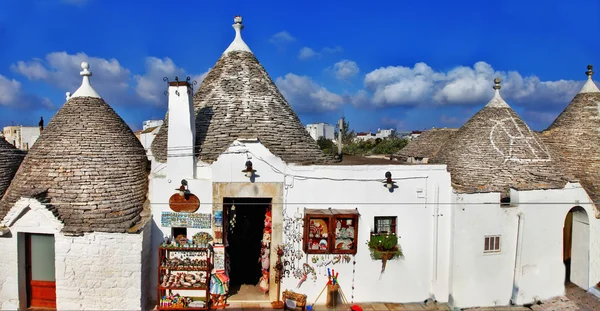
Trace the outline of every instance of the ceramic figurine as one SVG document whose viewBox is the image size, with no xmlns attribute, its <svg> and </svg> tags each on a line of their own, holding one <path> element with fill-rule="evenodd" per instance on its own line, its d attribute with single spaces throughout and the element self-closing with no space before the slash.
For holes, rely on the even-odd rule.
<svg viewBox="0 0 600 311">
<path fill-rule="evenodd" d="M 264 270 L 263 269 L 261 280 L 260 278 L 259 286 L 262 291 L 266 293 L 269 291 L 269 272 Z"/>
<path fill-rule="evenodd" d="M 270 266 L 270 257 L 269 259 L 270 252 L 268 248 L 264 248 L 263 250 L 263 254 L 261 259 L 262 263 L 262 269 L 265 270 L 269 270 Z"/>
</svg>

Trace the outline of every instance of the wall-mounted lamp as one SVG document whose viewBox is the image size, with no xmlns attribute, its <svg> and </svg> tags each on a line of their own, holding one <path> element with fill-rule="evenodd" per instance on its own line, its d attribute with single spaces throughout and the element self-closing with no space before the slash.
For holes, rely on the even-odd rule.
<svg viewBox="0 0 600 311">
<path fill-rule="evenodd" d="M 169 206 L 173 211 L 178 212 L 185 212 L 192 213 L 196 211 L 199 207 L 200 202 L 197 196 L 191 193 L 187 187 L 188 183 L 185 179 L 181 181 L 181 186 L 176 189 L 177 193 L 172 195 L 169 200 Z"/>
<path fill-rule="evenodd" d="M 385 173 L 385 176 L 386 180 L 382 183 L 385 183 L 385 185 L 388 189 L 392 189 L 393 188 L 395 183 L 392 179 L 392 175 L 389 171 Z"/>
<path fill-rule="evenodd" d="M 247 168 L 241 171 L 246 174 L 244 175 L 249 178 L 251 178 L 256 171 L 257 170 L 254 170 L 252 166 L 253 166 L 252 162 L 248 160 L 245 164 L 246 167 Z"/>
<path fill-rule="evenodd" d="M 179 195 L 182 196 L 184 196 L 186 194 L 187 186 L 188 185 L 187 180 L 183 179 L 181 182 L 181 186 L 177 189 L 174 190 L 177 190 Z"/>
</svg>

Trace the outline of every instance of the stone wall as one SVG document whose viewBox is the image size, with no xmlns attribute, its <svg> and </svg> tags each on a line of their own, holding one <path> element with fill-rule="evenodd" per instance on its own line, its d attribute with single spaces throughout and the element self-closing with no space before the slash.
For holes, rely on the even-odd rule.
<svg viewBox="0 0 600 311">
<path fill-rule="evenodd" d="M 81 237 L 67 237 L 57 234 L 55 253 L 56 258 L 57 308 L 72 310 L 94 309 L 111 310 L 139 310 L 142 302 L 142 256 L 143 234 L 127 234 L 91 233 Z"/>
<path fill-rule="evenodd" d="M 143 251 L 144 239 L 149 237 L 149 225 L 139 234 L 109 233 L 89 233 L 82 236 L 66 236 L 61 233 L 62 224 L 56 220 L 53 214 L 37 201 L 33 199 L 20 199 L 4 219 L 5 223 L 11 216 L 16 216 L 13 223 L 9 227 L 12 235 L 0 238 L 0 248 L 4 252 L 0 264 L 0 306 L 2 310 L 16 309 L 20 306 L 19 287 L 24 285 L 23 278 L 19 276 L 19 249 L 23 247 L 19 237 L 21 233 L 36 233 L 53 234 L 55 238 L 55 266 L 57 301 L 57 310 L 81 310 L 85 309 L 106 310 L 140 310 L 145 298 L 146 284 L 142 277 L 144 267 L 143 258 L 149 258 Z M 18 216 L 13 212 L 24 208 L 22 215 Z"/>
</svg>

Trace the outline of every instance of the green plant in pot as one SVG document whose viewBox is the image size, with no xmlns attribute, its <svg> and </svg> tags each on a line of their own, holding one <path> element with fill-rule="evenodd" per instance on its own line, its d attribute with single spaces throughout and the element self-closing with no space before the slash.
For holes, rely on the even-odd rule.
<svg viewBox="0 0 600 311">
<path fill-rule="evenodd" d="M 401 247 L 398 243 L 398 236 L 393 233 L 391 234 L 380 234 L 372 235 L 370 239 L 367 243 L 371 254 L 371 258 L 375 260 L 382 260 L 382 267 L 381 274 L 385 271 L 387 260 L 397 259 L 403 256 L 402 252 Z"/>
</svg>

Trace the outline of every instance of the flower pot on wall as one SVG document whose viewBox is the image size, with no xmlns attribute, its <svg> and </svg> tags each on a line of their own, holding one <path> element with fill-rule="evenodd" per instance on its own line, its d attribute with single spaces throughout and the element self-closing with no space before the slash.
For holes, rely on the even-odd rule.
<svg viewBox="0 0 600 311">
<path fill-rule="evenodd" d="M 371 252 L 371 258 L 375 260 L 382 260 L 382 268 L 381 273 L 384 273 L 388 260 L 396 259 L 402 257 L 403 255 L 401 248 L 397 241 L 398 237 L 394 234 L 382 234 L 380 235 L 372 235 L 370 240 L 367 243 Z"/>
</svg>

